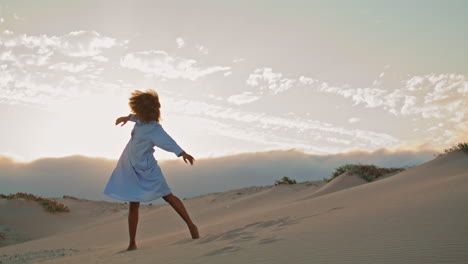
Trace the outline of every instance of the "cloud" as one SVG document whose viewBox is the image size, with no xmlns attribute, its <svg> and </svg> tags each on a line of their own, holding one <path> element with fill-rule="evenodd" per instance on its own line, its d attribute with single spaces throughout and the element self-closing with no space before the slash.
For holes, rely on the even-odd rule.
<svg viewBox="0 0 468 264">
<path fill-rule="evenodd" d="M 177 38 L 176 39 L 177 48 L 183 48 L 185 46 L 185 42 L 183 38 L 179 37 Z"/>
<path fill-rule="evenodd" d="M 334 87 L 324 84 L 316 89 L 322 92 L 334 93 L 350 99 L 357 105 L 363 105 L 369 108 L 381 108 L 396 116 L 415 116 L 426 120 L 428 127 L 424 132 L 427 136 L 421 139 L 428 140 L 437 146 L 441 146 L 455 143 L 466 138 L 468 122 L 467 118 L 468 114 L 468 82 L 466 76 L 459 74 L 429 74 L 413 76 L 402 82 L 403 86 L 392 89 L 385 87 L 385 83 L 380 84 L 384 88 L 356 88 Z M 445 129 L 434 129 L 439 122 L 448 122 L 452 124 Z"/>
<path fill-rule="evenodd" d="M 335 86 L 331 86 L 327 83 L 323 82 L 315 86 L 318 91 L 337 94 L 350 99 L 357 105 L 361 104 L 369 108 L 373 108 L 380 107 L 395 115 L 419 115 L 424 118 L 445 119 L 452 118 L 456 115 L 461 116 L 455 112 L 467 113 L 468 105 L 468 82 L 466 77 L 460 74 L 428 74 L 430 75 L 414 76 L 404 81 L 402 87 L 392 89 L 380 88 L 351 88 Z"/>
<path fill-rule="evenodd" d="M 300 76 L 298 80 L 302 85 L 310 85 L 314 84 L 318 82 L 319 81 L 308 77 L 302 76 Z"/>
<path fill-rule="evenodd" d="M 327 82 L 304 76 L 297 78 L 285 78 L 282 73 L 277 72 L 273 72 L 271 68 L 261 68 L 255 69 L 253 73 L 249 75 L 246 81 L 247 86 L 258 89 L 253 91 L 254 94 L 263 94 L 267 91 L 271 91 L 275 95 L 289 90 L 300 85 L 310 87 L 319 92 L 335 94 L 342 96 L 349 99 L 354 102 L 354 105 L 362 105 L 368 108 L 381 108 L 394 115 L 401 115 L 405 116 L 416 115 L 426 119 L 446 119 L 455 122 L 460 122 L 468 113 L 468 82 L 466 77 L 461 74 L 439 74 L 417 75 L 402 81 L 401 87 L 387 87 L 383 79 L 385 72 L 380 73 L 378 79 L 374 81 L 372 87 L 356 88 L 351 88 L 347 85 L 331 85 Z"/>
<path fill-rule="evenodd" d="M 238 136 L 248 141 L 255 142 L 259 144 L 269 144 L 278 148 L 292 147 L 303 149 L 308 152 L 323 153 L 335 153 L 357 148 L 364 149 L 373 149 L 391 146 L 400 143 L 400 140 L 384 133 L 377 133 L 369 130 L 353 129 L 332 125 L 332 124 L 295 116 L 281 115 L 272 115 L 265 113 L 254 112 L 220 106 L 192 100 L 177 100 L 166 97 L 166 110 L 169 111 L 199 118 L 205 118 L 230 125 L 229 133 L 229 137 L 235 137 L 236 133 L 244 136 Z M 255 100 L 254 95 L 245 94 L 246 98 L 231 97 L 231 103 L 245 103 L 246 100 Z"/>
<path fill-rule="evenodd" d="M 270 91 L 274 94 L 279 94 L 277 93 L 283 92 L 291 88 L 297 81 L 292 79 L 287 78 L 283 78 L 283 73 L 277 73 L 273 72 L 271 68 L 261 68 L 256 70 L 255 68 L 254 73 L 250 74 L 246 82 L 247 85 L 253 87 L 258 87 L 262 91 Z"/>
<path fill-rule="evenodd" d="M 92 62 L 75 64 L 67 63 L 57 63 L 46 67 L 37 62 L 31 70 L 32 65 L 18 63 L 19 59 L 13 55 L 11 61 L 3 60 L 0 72 L 0 102 L 15 104 L 19 103 L 24 104 L 47 105 L 63 101 L 72 98 L 76 99 L 87 95 L 91 92 L 95 94 L 111 90 L 115 91 L 118 86 L 111 82 L 100 80 L 99 76 L 102 68 L 96 67 Z M 0 54 L 0 61 L 6 57 Z"/>
<path fill-rule="evenodd" d="M 136 52 L 127 54 L 120 59 L 120 65 L 123 67 L 136 70 L 159 77 L 169 79 L 187 79 L 193 81 L 210 74 L 231 70 L 230 67 L 221 66 L 201 67 L 197 66 L 197 61 L 190 59 L 186 59 L 178 57 L 170 57 L 167 52 L 151 50 L 151 51 Z"/>
<path fill-rule="evenodd" d="M 65 54 L 69 56 L 76 57 L 93 57 L 101 54 L 104 49 L 108 49 L 116 45 L 116 39 L 104 36 L 94 31 L 75 31 L 63 36 L 60 40 L 60 50 Z"/>
<path fill-rule="evenodd" d="M 85 63 L 82 63 L 76 64 L 61 62 L 62 63 L 57 63 L 49 66 L 48 68 L 51 69 L 65 71 L 71 72 L 73 73 L 80 72 L 86 69 L 89 66 Z"/>
<path fill-rule="evenodd" d="M 242 62 L 246 60 L 245 58 L 236 58 L 238 59 L 233 59 L 232 62 L 234 63 L 238 63 Z"/>
<path fill-rule="evenodd" d="M 104 68 L 101 64 L 109 60 L 102 55 L 105 50 L 124 46 L 129 41 L 118 41 L 112 38 L 104 36 L 94 31 L 75 31 L 59 36 L 16 34 L 5 36 L 0 41 L 0 64 L 2 68 L 0 74 L 0 88 L 2 92 L 0 96 L 0 101 L 12 104 L 20 103 L 45 105 L 56 102 L 85 95 L 90 91 L 97 92 L 105 91 L 113 85 L 112 81 L 103 81 L 99 78 Z"/>
<path fill-rule="evenodd" d="M 278 72 L 273 72 L 272 68 L 265 67 L 255 69 L 253 73 L 249 74 L 249 75 L 246 81 L 247 86 L 251 88 L 248 92 L 249 98 L 254 98 L 255 96 L 258 100 L 263 94 L 270 94 L 277 95 L 281 93 L 285 92 L 296 86 L 302 85 L 303 86 L 308 86 L 316 84 L 319 82 L 318 80 L 303 76 L 301 76 L 297 79 L 283 77 L 283 74 Z M 246 98 L 246 92 L 240 94 L 231 96 L 230 98 Z M 243 104 L 251 103 L 257 100 L 243 100 Z"/>
<path fill-rule="evenodd" d="M 208 54 L 208 50 L 205 46 L 201 45 L 196 45 L 197 50 L 201 53 L 205 55 Z"/>
<path fill-rule="evenodd" d="M 259 68 L 249 75 L 246 81 L 248 90 L 230 97 L 230 103 L 246 104 L 256 101 L 265 94 L 277 95 L 299 87 L 307 87 L 311 91 L 338 95 L 350 100 L 354 106 L 362 106 L 366 108 L 380 108 L 392 115 L 426 119 L 427 129 L 441 122 L 449 122 L 453 123 L 444 130 L 426 130 L 427 137 L 425 140 L 446 144 L 455 138 L 453 135 L 459 135 L 460 131 L 464 131 L 468 113 L 468 81 L 464 75 L 446 73 L 409 76 L 405 79 L 389 81 L 385 79 L 386 73 L 382 71 L 370 87 L 351 87 L 346 84 L 331 84 L 327 82 L 306 76 L 294 77 L 285 77 L 281 72 L 275 72 L 270 68 Z M 348 119 L 349 124 L 360 121 L 355 119 Z"/>
<path fill-rule="evenodd" d="M 351 117 L 353 118 L 349 118 L 348 121 L 350 123 L 356 123 L 360 121 L 360 119 L 356 117 Z"/>
<path fill-rule="evenodd" d="M 254 70 L 254 72 L 249 75 L 246 81 L 247 86 L 254 88 L 240 94 L 230 96 L 227 101 L 238 105 L 251 103 L 259 99 L 262 95 L 267 94 L 271 94 L 275 95 L 284 92 L 288 90 L 298 83 L 298 80 L 288 78 L 284 78 L 282 73 L 273 72 L 271 68 L 259 68 Z M 300 82 L 309 82 L 305 77 L 301 77 Z"/>
<path fill-rule="evenodd" d="M 0 63 L 1 61 L 6 62 L 8 62 L 18 67 L 23 67 L 28 65 L 37 66 L 41 66 L 46 65 L 49 61 L 50 58 L 53 54 L 53 52 L 49 52 L 45 54 L 24 54 L 14 55 L 12 51 L 13 50 L 7 50 L 1 53 L 0 54 Z"/>
<path fill-rule="evenodd" d="M 14 103 L 47 104 L 60 101 L 64 98 L 79 96 L 82 92 L 80 88 L 80 81 L 76 78 L 72 76 L 68 76 L 58 79 L 52 74 L 45 72 L 26 72 L 16 69 L 9 69 L 0 71 L 0 87 L 3 91 L 0 95 L 0 102 Z"/>
<path fill-rule="evenodd" d="M 67 56 L 74 57 L 92 57 L 99 56 L 104 50 L 109 49 L 117 45 L 124 45 L 124 42 L 118 43 L 116 39 L 101 35 L 101 34 L 95 31 L 74 31 L 64 35 L 60 36 L 37 35 L 39 36 L 23 34 L 9 38 L 3 39 L 4 46 L 9 48 L 18 47 L 24 47 L 35 50 L 41 54 L 52 52 L 59 52 Z"/>
<path fill-rule="evenodd" d="M 468 82 L 466 76 L 459 74 L 428 74 L 426 75 L 416 75 L 402 81 L 400 87 L 388 87 L 384 81 L 373 82 L 381 87 L 361 88 L 351 88 L 343 86 L 332 86 L 325 82 L 318 84 L 312 85 L 317 91 L 336 94 L 352 100 L 355 105 L 362 105 L 367 108 L 380 108 L 396 116 L 405 116 L 426 119 L 427 128 L 422 133 L 426 136 L 420 136 L 421 140 L 433 142 L 431 143 L 438 147 L 458 142 L 467 136 L 462 136 L 468 133 L 468 122 L 467 118 L 468 114 Z M 439 129 L 435 126 L 441 122 L 446 123 L 453 123 L 445 129 Z"/>
<path fill-rule="evenodd" d="M 261 97 L 253 95 L 252 94 L 251 92 L 244 92 L 244 93 L 237 95 L 233 95 L 229 97 L 228 98 L 228 102 L 236 105 L 240 105 L 250 103 L 255 101 L 259 99 Z"/>
<path fill-rule="evenodd" d="M 101 55 L 96 55 L 98 56 L 94 56 L 91 58 L 95 61 L 102 62 L 106 62 L 110 60 L 108 58 Z"/>
</svg>

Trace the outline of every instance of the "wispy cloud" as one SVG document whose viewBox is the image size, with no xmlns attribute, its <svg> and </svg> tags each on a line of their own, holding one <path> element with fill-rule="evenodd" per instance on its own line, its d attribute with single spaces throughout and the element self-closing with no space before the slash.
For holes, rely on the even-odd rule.
<svg viewBox="0 0 468 264">
<path fill-rule="evenodd" d="M 244 92 L 244 93 L 236 95 L 233 95 L 227 98 L 228 102 L 231 103 L 238 105 L 240 105 L 250 103 L 255 101 L 259 99 L 261 97 L 253 95 L 251 92 Z"/>
<path fill-rule="evenodd" d="M 354 106 L 363 106 L 367 108 L 380 108 L 395 116 L 404 116 L 425 119 L 427 124 L 432 127 L 440 123 L 450 122 L 455 123 L 445 129 L 424 131 L 432 142 L 447 143 L 452 141 L 456 135 L 460 135 L 462 131 L 467 131 L 468 123 L 467 119 L 468 113 L 468 80 L 463 74 L 437 74 L 417 75 L 404 79 L 399 82 L 390 84 L 385 81 L 385 72 L 380 73 L 378 77 L 370 87 L 351 87 L 347 84 L 333 85 L 328 82 L 305 76 L 293 77 L 285 77 L 281 72 L 275 72 L 270 68 L 259 68 L 249 75 L 246 81 L 246 91 L 228 98 L 229 102 L 237 105 L 251 103 L 261 99 L 266 94 L 278 95 L 298 87 L 307 87 L 316 92 L 339 95 L 352 101 Z M 347 122 L 352 123 L 359 122 L 359 118 L 350 118 Z"/>
<path fill-rule="evenodd" d="M 3 46 L 7 48 L 24 47 L 34 50 L 39 54 L 43 54 L 51 52 L 59 52 L 67 56 L 74 57 L 94 57 L 100 55 L 106 49 L 112 48 L 117 45 L 124 45 L 128 42 L 124 41 L 119 43 L 113 38 L 101 35 L 101 34 L 95 31 L 74 31 L 61 36 L 35 35 L 20 34 L 20 35 L 9 37 L 3 39 Z M 6 34 L 10 36 L 14 34 Z"/>
<path fill-rule="evenodd" d="M 277 148 L 294 147 L 310 151 L 323 153 L 338 152 L 353 149 L 360 147 L 364 149 L 372 149 L 396 145 L 400 140 L 384 133 L 379 133 L 367 130 L 353 129 L 337 126 L 332 124 L 295 116 L 277 115 L 273 115 L 266 113 L 253 112 L 191 100 L 176 100 L 172 98 L 166 98 L 166 110 L 197 117 L 203 117 L 223 123 L 230 124 L 229 133 L 231 137 L 247 134 L 244 139 L 263 144 L 266 142 L 274 142 Z"/>
<path fill-rule="evenodd" d="M 246 83 L 248 87 L 258 88 L 253 91 L 249 89 L 250 95 L 261 95 L 270 90 L 274 94 L 278 94 L 299 86 L 307 86 L 313 88 L 315 91 L 334 94 L 350 99 L 356 105 L 362 105 L 368 108 L 382 108 L 390 113 L 394 115 L 418 115 L 424 118 L 446 119 L 456 122 L 460 122 L 468 113 L 468 82 L 466 76 L 459 74 L 433 74 L 413 76 L 405 80 L 402 80 L 400 87 L 387 87 L 387 85 L 382 79 L 385 75 L 384 71 L 380 74 L 378 79 L 374 81 L 372 87 L 357 88 L 353 88 L 346 85 L 332 85 L 327 82 L 305 76 L 301 76 L 297 78 L 285 78 L 283 73 L 275 72 L 270 68 L 263 68 L 259 69 L 255 69 L 253 73 L 248 76 Z"/>
<path fill-rule="evenodd" d="M 65 71 L 71 72 L 73 73 L 80 72 L 86 69 L 89 66 L 85 63 L 80 63 L 76 64 L 61 62 L 62 63 L 57 63 L 49 66 L 48 68 L 51 69 Z"/>
<path fill-rule="evenodd" d="M 414 76 L 404 81 L 401 87 L 390 89 L 381 84 L 383 88 L 351 88 L 332 86 L 325 82 L 323 82 L 315 87 L 318 91 L 337 94 L 350 99 L 357 105 L 363 104 L 366 107 L 373 108 L 380 107 L 395 115 L 418 115 L 423 118 L 446 119 L 458 122 L 467 114 L 468 108 L 468 82 L 466 76 L 459 74 L 428 74 L 430 75 Z"/>
<path fill-rule="evenodd" d="M 121 58 L 120 65 L 123 67 L 140 71 L 146 74 L 168 79 L 186 79 L 194 81 L 201 77 L 218 72 L 223 72 L 228 71 L 232 68 L 225 66 L 218 66 L 202 67 L 198 66 L 196 60 L 177 57 L 172 57 L 167 53 L 163 51 L 158 51 L 153 50 L 149 51 L 136 52 L 127 54 Z"/>
<path fill-rule="evenodd" d="M 270 68 L 256 68 L 254 72 L 249 75 L 246 81 L 246 85 L 252 89 L 250 89 L 240 94 L 231 95 L 228 99 L 228 102 L 238 105 L 251 103 L 260 99 L 263 95 L 268 94 L 273 94 L 275 95 L 286 91 L 290 89 L 299 82 L 306 82 L 309 80 L 304 77 L 301 77 L 300 81 L 288 78 L 284 78 L 282 73 L 275 72 Z"/>
<path fill-rule="evenodd" d="M 60 48 L 63 53 L 73 57 L 93 57 L 101 54 L 104 49 L 109 49 L 117 44 L 116 39 L 104 36 L 94 31 L 74 31 L 61 38 L 60 44 Z"/>
<path fill-rule="evenodd" d="M 246 82 L 247 85 L 253 87 L 258 87 L 262 91 L 270 91 L 274 94 L 279 94 L 277 93 L 283 92 L 293 87 L 293 86 L 297 81 L 293 79 L 284 78 L 282 73 L 277 73 L 273 72 L 271 68 L 261 68 L 259 69 L 255 69 L 254 73 L 250 74 Z"/>
<path fill-rule="evenodd" d="M 2 92 L 0 96 L 0 101 L 11 103 L 46 104 L 59 101 L 68 98 L 79 97 L 90 91 L 105 91 L 108 87 L 113 86 L 112 82 L 100 80 L 98 77 L 104 69 L 101 64 L 109 61 L 103 54 L 105 50 L 111 49 L 117 46 L 122 47 L 126 45 L 127 41 L 118 41 L 94 31 L 74 31 L 67 34 L 59 36 L 16 34 L 2 36 L 0 43 L 1 48 L 0 57 L 1 70 L 0 75 L 0 88 Z"/>
</svg>

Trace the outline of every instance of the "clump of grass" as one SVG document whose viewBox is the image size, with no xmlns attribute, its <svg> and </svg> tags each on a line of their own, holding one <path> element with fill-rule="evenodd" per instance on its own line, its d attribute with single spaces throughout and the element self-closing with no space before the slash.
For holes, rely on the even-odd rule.
<svg viewBox="0 0 468 264">
<path fill-rule="evenodd" d="M 42 206 L 49 212 L 55 213 L 56 212 L 70 212 L 69 208 L 65 205 L 56 201 L 31 194 L 28 193 L 18 192 L 19 193 L 6 195 L 0 194 L 0 198 L 8 199 L 8 200 L 21 198 L 38 202 L 41 206 Z"/>
<path fill-rule="evenodd" d="M 468 153 L 468 143 L 466 142 L 461 142 L 463 143 L 459 143 L 455 145 L 448 149 L 446 149 L 445 148 L 444 153 L 449 153 L 454 151 L 461 150 L 467 153 Z"/>
<path fill-rule="evenodd" d="M 76 197 L 67 195 L 63 195 L 64 200 L 65 199 L 67 199 L 80 200 Z"/>
<path fill-rule="evenodd" d="M 294 184 L 298 183 L 295 181 L 297 180 L 291 179 L 290 178 L 285 176 L 286 177 L 284 177 L 280 180 L 276 180 L 275 183 L 276 186 L 282 184 Z"/>
<path fill-rule="evenodd" d="M 362 178 L 368 182 L 372 181 L 379 177 L 389 173 L 399 172 L 405 170 L 404 168 L 381 168 L 374 165 L 352 164 L 346 164 L 335 169 L 333 173 L 331 178 L 323 178 L 324 181 L 329 182 L 340 175 L 346 172 L 356 175 Z"/>
</svg>

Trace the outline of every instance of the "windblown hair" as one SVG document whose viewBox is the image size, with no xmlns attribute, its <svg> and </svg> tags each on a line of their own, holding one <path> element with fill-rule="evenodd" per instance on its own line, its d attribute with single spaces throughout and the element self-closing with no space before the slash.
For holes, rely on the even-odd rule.
<svg viewBox="0 0 468 264">
<path fill-rule="evenodd" d="M 131 94 L 129 104 L 132 112 L 143 122 L 155 121 L 160 122 L 160 108 L 161 106 L 159 101 L 159 97 L 156 91 L 152 90 L 148 90 L 144 92 L 137 90 Z"/>
</svg>

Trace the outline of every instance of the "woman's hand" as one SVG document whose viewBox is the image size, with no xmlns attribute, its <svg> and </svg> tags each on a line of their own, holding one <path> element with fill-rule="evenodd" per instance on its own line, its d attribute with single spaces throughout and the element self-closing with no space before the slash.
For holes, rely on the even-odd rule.
<svg viewBox="0 0 468 264">
<path fill-rule="evenodd" d="M 125 117 L 120 117 L 116 119 L 115 125 L 117 125 L 121 123 L 124 123 L 121 126 L 125 125 L 129 120 L 131 118 L 128 116 L 123 116 Z"/>
<path fill-rule="evenodd" d="M 195 160 L 194 157 L 190 155 L 184 151 L 184 152 L 181 153 L 181 157 L 182 156 L 185 163 L 187 163 L 187 159 L 189 161 L 192 166 Z"/>
</svg>

